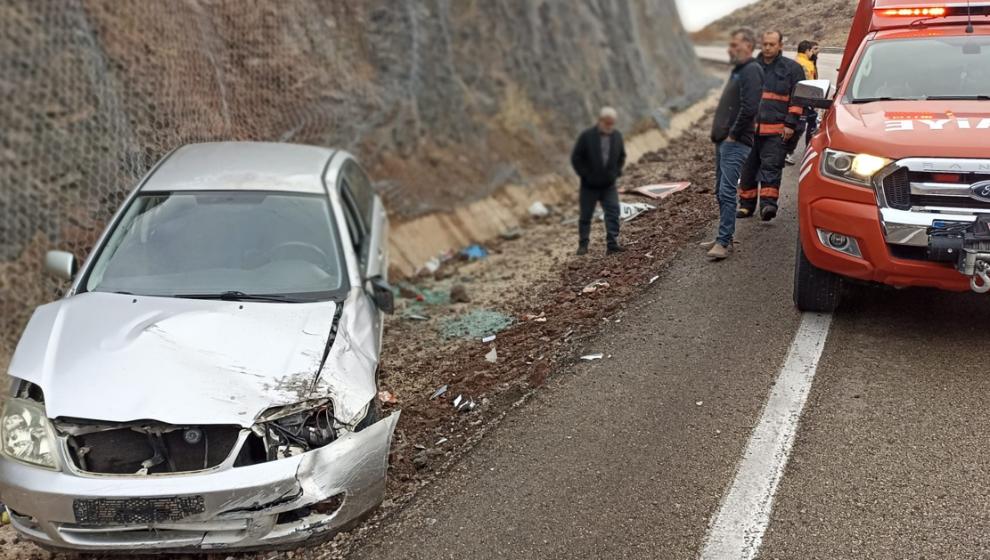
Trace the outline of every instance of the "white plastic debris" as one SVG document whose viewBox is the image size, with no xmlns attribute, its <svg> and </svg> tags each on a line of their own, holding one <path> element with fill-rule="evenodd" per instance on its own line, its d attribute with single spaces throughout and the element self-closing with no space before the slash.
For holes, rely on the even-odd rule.
<svg viewBox="0 0 990 560">
<path fill-rule="evenodd" d="M 582 293 L 586 294 L 590 294 L 595 292 L 601 289 L 606 289 L 610 287 L 610 285 L 607 281 L 603 280 L 597 280 L 585 286 L 582 290 Z"/>
<path fill-rule="evenodd" d="M 655 275 L 657 276 L 654 276 L 650 279 L 649 284 L 652 284 L 659 280 L 660 276 L 659 275 Z"/>
<path fill-rule="evenodd" d="M 698 401 L 697 400 L 696 405 L 700 407 L 701 406 L 703 405 L 703 401 Z"/>
<path fill-rule="evenodd" d="M 485 356 L 486 361 L 490 363 L 496 363 L 498 358 L 497 354 L 497 350 L 494 346 Z"/>
<path fill-rule="evenodd" d="M 482 339 L 482 343 L 488 343 L 492 342 L 496 339 L 496 335 L 492 335 L 485 337 Z"/>
<path fill-rule="evenodd" d="M 439 258 L 435 257 L 429 260 L 424 264 L 424 268 L 431 273 L 435 273 L 440 267 L 442 263 Z"/>
<path fill-rule="evenodd" d="M 535 218 L 542 218 L 548 216 L 550 212 L 548 207 L 542 202 L 536 201 L 529 207 L 528 211 L 531 216 Z"/>
<path fill-rule="evenodd" d="M 453 404 L 452 402 L 454 408 L 459 408 L 460 405 L 463 399 L 463 395 L 459 395 L 453 400 Z"/>
<path fill-rule="evenodd" d="M 444 437 L 441 437 L 435 444 L 435 446 L 439 446 L 448 441 L 448 438 Z"/>
<path fill-rule="evenodd" d="M 430 400 L 433 400 L 441 396 L 446 393 L 448 389 L 448 385 L 444 385 L 440 387 L 430 396 Z"/>
<path fill-rule="evenodd" d="M 591 361 L 600 360 L 604 358 L 604 353 L 595 353 L 592 354 L 581 356 L 581 360 L 587 361 Z"/>
</svg>

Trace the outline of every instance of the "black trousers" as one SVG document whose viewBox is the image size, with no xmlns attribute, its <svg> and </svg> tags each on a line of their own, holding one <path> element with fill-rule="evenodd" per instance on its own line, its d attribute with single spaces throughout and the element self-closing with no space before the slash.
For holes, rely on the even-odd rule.
<svg viewBox="0 0 990 560">
<path fill-rule="evenodd" d="M 743 169 L 740 181 L 740 208 L 754 211 L 759 197 L 762 205 L 777 207 L 782 176 L 786 155 L 789 149 L 789 143 L 785 143 L 781 135 L 757 135 L 753 148 Z"/>
<path fill-rule="evenodd" d="M 618 192 L 615 185 L 602 189 L 594 189 L 583 187 L 580 190 L 579 245 L 584 247 L 588 246 L 590 240 L 591 224 L 597 204 L 601 203 L 604 213 L 607 242 L 609 248 L 617 247 L 620 227 L 620 205 Z"/>
</svg>

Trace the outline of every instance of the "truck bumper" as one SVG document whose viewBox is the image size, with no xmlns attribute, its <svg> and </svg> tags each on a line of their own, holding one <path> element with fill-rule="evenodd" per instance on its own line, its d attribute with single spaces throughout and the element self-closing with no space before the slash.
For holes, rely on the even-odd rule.
<svg viewBox="0 0 990 560">
<path fill-rule="evenodd" d="M 809 261 L 817 267 L 849 278 L 899 287 L 929 287 L 952 291 L 970 291 L 970 279 L 959 272 L 950 264 L 894 256 L 892 247 L 911 248 L 927 247 L 928 240 L 927 229 L 935 219 L 954 221 L 970 221 L 975 218 L 970 216 L 959 218 L 884 209 L 882 216 L 872 189 L 843 183 L 820 176 L 816 157 L 799 185 L 799 207 L 800 235 L 803 249 Z M 857 242 L 861 256 L 850 255 L 832 248 L 823 242 L 818 230 L 837 233 L 853 239 Z"/>
</svg>

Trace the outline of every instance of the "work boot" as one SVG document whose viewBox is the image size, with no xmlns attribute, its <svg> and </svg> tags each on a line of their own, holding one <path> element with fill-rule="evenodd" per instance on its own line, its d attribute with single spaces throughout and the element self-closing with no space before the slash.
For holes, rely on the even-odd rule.
<svg viewBox="0 0 990 560">
<path fill-rule="evenodd" d="M 606 255 L 611 255 L 624 252 L 626 251 L 626 248 L 622 246 L 617 245 L 615 246 L 608 247 L 607 252 L 606 250 Z"/>
<path fill-rule="evenodd" d="M 737 218 L 742 219 L 749 218 L 753 216 L 753 210 L 748 208 L 739 208 L 737 212 Z"/>
<path fill-rule="evenodd" d="M 767 205 L 762 207 L 760 212 L 761 218 L 764 222 L 768 222 L 772 220 L 776 217 L 777 213 L 777 207 L 775 206 Z"/>
<path fill-rule="evenodd" d="M 710 241 L 705 241 L 698 244 L 700 248 L 705 249 L 705 250 L 710 249 L 715 245 L 717 244 L 717 240 L 708 240 Z"/>
<path fill-rule="evenodd" d="M 731 253 L 731 247 L 728 247 L 716 242 L 707 253 L 708 258 L 712 260 L 717 261 L 723 260 L 729 257 Z"/>
<path fill-rule="evenodd" d="M 581 256 L 586 255 L 588 251 L 588 247 L 585 245 L 580 245 L 577 250 L 576 253 L 577 256 Z"/>
</svg>

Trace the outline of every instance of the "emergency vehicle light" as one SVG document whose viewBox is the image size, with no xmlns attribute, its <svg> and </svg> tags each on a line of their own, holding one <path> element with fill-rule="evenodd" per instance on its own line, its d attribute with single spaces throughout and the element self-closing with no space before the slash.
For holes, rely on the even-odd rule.
<svg viewBox="0 0 990 560">
<path fill-rule="evenodd" d="M 945 16 L 947 12 L 946 8 L 942 7 L 930 7 L 928 8 L 902 8 L 882 9 L 878 10 L 883 16 L 895 16 L 914 17 L 921 16 L 936 17 Z"/>
</svg>

